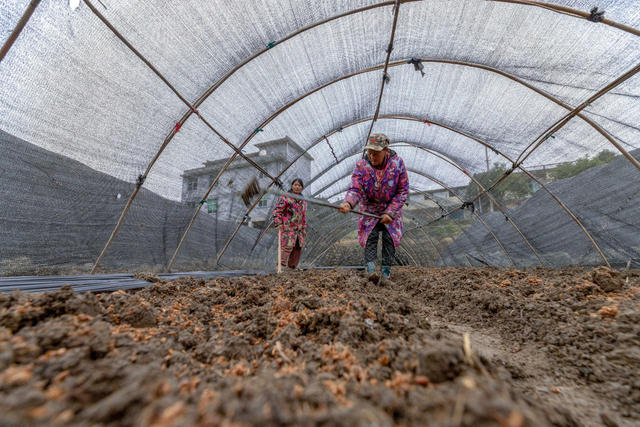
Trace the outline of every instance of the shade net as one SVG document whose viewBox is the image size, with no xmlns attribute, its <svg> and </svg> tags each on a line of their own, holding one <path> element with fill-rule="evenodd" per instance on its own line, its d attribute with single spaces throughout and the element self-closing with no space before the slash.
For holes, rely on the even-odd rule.
<svg viewBox="0 0 640 427">
<path fill-rule="evenodd" d="M 404 216 L 405 233 L 395 261 L 400 264 L 517 266 L 585 264 L 639 265 L 640 261 L 638 164 L 640 136 L 640 75 L 615 81 L 640 63 L 640 7 L 635 0 L 600 1 L 606 22 L 585 19 L 594 4 L 583 1 L 549 1 L 543 8 L 531 1 L 400 1 L 396 15 L 395 1 L 134 1 L 65 2 L 42 0 L 0 64 L 0 222 L 0 275 L 37 274 L 91 270 L 98 260 L 104 271 L 275 267 L 277 240 L 271 221 L 276 195 L 244 203 L 240 193 L 254 177 L 264 190 L 279 179 L 286 191 L 294 177 L 305 180 L 304 195 L 339 204 L 349 187 L 351 174 L 370 132 L 384 132 L 407 166 L 411 190 Z M 309 234 L 301 266 L 362 264 L 362 252 L 355 239 L 356 217 L 309 204 Z M 30 2 L 23 0 L 0 0 L 0 41 L 6 43 Z M 597 94 L 597 98 L 552 132 L 571 111 Z M 394 22 L 395 32 L 385 80 L 383 75 Z"/>
</svg>

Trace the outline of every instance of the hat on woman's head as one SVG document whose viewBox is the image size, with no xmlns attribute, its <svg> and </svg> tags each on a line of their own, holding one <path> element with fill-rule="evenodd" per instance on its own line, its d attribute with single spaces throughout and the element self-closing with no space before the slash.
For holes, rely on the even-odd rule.
<svg viewBox="0 0 640 427">
<path fill-rule="evenodd" d="M 388 137 L 384 134 L 380 133 L 376 133 L 371 135 L 367 141 L 367 143 L 365 146 L 365 150 L 381 151 L 388 147 L 390 142 Z"/>
</svg>

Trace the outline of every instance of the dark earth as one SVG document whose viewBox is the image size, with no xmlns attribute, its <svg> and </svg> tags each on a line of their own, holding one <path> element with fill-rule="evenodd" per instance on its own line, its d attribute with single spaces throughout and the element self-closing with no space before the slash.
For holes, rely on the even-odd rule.
<svg viewBox="0 0 640 427">
<path fill-rule="evenodd" d="M 274 275 L 208 280 L 188 278 L 166 283 L 158 281 L 142 290 L 96 294 L 76 293 L 67 287 L 53 293 L 0 295 L 0 426 L 56 425 L 229 426 L 258 425 L 394 426 L 398 425 L 507 426 L 639 425 L 640 413 L 640 272 L 582 268 L 509 270 L 493 268 L 423 268 L 401 267 L 393 269 L 391 281 L 352 270 L 297 271 Z"/>
</svg>

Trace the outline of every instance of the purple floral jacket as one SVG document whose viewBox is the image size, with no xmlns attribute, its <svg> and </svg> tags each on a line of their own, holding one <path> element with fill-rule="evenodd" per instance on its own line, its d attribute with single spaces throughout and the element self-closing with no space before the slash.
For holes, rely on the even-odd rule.
<svg viewBox="0 0 640 427">
<path fill-rule="evenodd" d="M 408 196 L 409 188 L 408 175 L 403 161 L 394 151 L 390 150 L 389 155 L 384 166 L 384 171 L 379 181 L 376 175 L 376 171 L 371 164 L 368 159 L 364 158 L 358 161 L 352 175 L 351 185 L 344 199 L 354 208 L 360 203 L 362 211 L 379 215 L 386 214 L 394 219 L 387 227 L 395 247 L 399 246 L 403 231 L 402 214 L 402 208 Z M 374 218 L 361 216 L 358 222 L 358 240 L 361 246 L 365 248 L 367 237 L 379 220 Z"/>
<path fill-rule="evenodd" d="M 276 226 L 282 226 L 282 230 L 281 243 L 282 247 L 294 247 L 297 238 L 301 247 L 304 247 L 304 242 L 306 235 L 306 229 L 307 225 L 306 216 L 306 202 L 295 199 L 289 197 L 281 196 L 276 205 L 273 212 L 273 221 Z"/>
</svg>

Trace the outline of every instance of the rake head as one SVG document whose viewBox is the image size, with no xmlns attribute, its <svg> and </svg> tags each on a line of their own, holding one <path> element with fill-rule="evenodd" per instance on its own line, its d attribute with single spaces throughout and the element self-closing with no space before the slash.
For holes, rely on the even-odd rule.
<svg viewBox="0 0 640 427">
<path fill-rule="evenodd" d="M 244 190 L 241 194 L 241 198 L 247 208 L 251 203 L 251 199 L 255 196 L 261 193 L 261 189 L 258 181 L 254 176 L 247 185 Z"/>
</svg>

